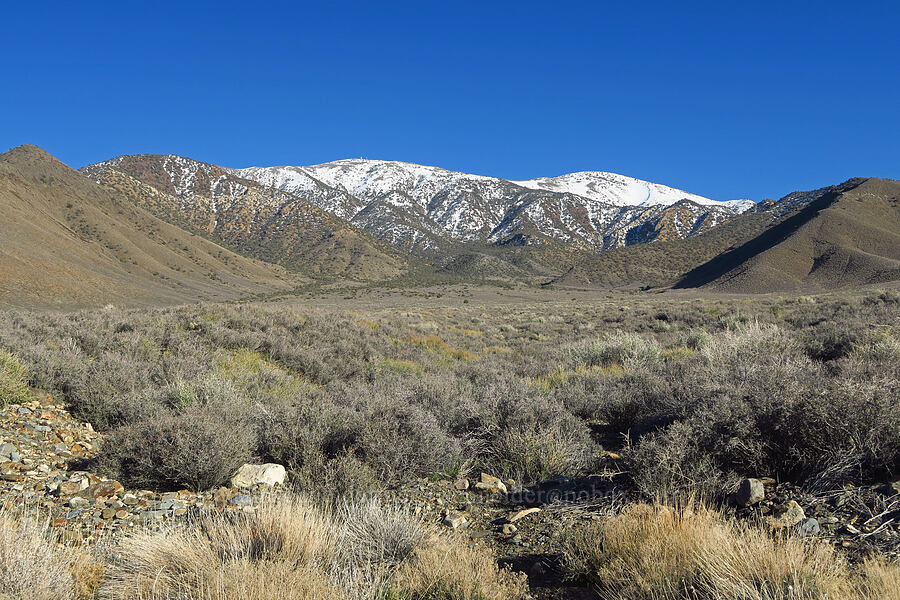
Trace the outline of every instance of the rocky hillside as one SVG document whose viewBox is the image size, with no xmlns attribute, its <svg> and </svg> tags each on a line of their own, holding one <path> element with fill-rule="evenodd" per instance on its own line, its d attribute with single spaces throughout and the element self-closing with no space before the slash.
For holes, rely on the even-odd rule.
<svg viewBox="0 0 900 600">
<path fill-rule="evenodd" d="M 690 237 L 702 233 L 754 206 L 750 201 L 719 202 L 668 187 L 609 173 L 590 172 L 518 182 L 393 161 L 345 160 L 306 167 L 299 166 L 235 169 L 226 169 L 175 156 L 140 155 L 120 157 L 83 169 L 99 182 L 111 181 L 110 170 L 120 171 L 179 200 L 157 210 L 176 215 L 201 213 L 191 221 L 208 229 L 218 226 L 213 214 L 240 210 L 246 236 L 261 239 L 272 213 L 279 213 L 282 229 L 295 220 L 309 218 L 309 208 L 296 216 L 281 209 L 287 203 L 308 203 L 398 249 L 434 258 L 458 251 L 461 245 L 536 246 L 556 243 L 593 252 L 647 242 Z M 249 208 L 236 207 L 230 187 L 239 182 L 241 196 L 252 181 L 270 191 L 259 194 L 258 201 Z M 300 224 L 296 228 L 306 231 L 310 225 Z"/>
<path fill-rule="evenodd" d="M 126 156 L 81 170 L 97 182 L 175 224 L 203 234 L 247 255 L 311 274 L 380 279 L 395 277 L 403 270 L 404 260 L 394 249 L 373 239 L 362 231 L 295 194 L 259 184 L 220 167 L 178 157 Z M 328 195 L 328 191 L 322 186 L 321 194 Z"/>
</svg>

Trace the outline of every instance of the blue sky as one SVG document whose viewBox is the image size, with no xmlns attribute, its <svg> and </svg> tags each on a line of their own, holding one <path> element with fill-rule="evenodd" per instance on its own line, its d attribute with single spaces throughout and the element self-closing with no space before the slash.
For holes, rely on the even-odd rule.
<svg viewBox="0 0 900 600">
<path fill-rule="evenodd" d="M 578 170 L 606 170 L 651 180 L 718 199 L 779 197 L 789 192 L 836 183 L 853 176 L 900 177 L 900 9 L 895 2 L 792 2 L 770 3 L 686 2 L 375 2 L 137 3 L 7 2 L 0 26 L 4 49 L 0 57 L 5 89 L 0 89 L 0 149 L 33 142 L 75 167 L 125 153 L 175 153 L 226 166 L 309 164 L 350 157 L 403 160 L 513 179 L 555 175 Z"/>
</svg>

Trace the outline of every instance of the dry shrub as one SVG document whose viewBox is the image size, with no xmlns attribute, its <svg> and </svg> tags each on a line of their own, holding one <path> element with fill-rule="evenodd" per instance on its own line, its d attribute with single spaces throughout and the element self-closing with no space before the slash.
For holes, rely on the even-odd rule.
<svg viewBox="0 0 900 600">
<path fill-rule="evenodd" d="M 525 591 L 520 580 L 499 569 L 491 556 L 453 541 L 442 541 L 402 511 L 384 506 L 374 501 L 362 501 L 329 510 L 297 497 L 273 497 L 251 513 L 207 513 L 186 524 L 165 531 L 138 533 L 121 541 L 106 572 L 107 579 L 99 594 L 105 600 L 355 600 L 383 598 L 391 590 L 400 598 L 444 600 L 520 599 Z"/>
<path fill-rule="evenodd" d="M 27 520 L 17 520 L 5 515 L 0 515 L 0 600 L 75 600 L 75 585 L 71 568 L 74 562 L 74 554 L 70 549 L 60 545 L 46 537 L 45 528 L 40 524 Z"/>
<path fill-rule="evenodd" d="M 603 598 L 622 600 L 665 600 L 709 598 L 728 598 L 738 600 L 801 600 L 898 598 L 900 566 L 874 559 L 857 568 L 852 567 L 823 542 L 776 536 L 756 526 L 727 519 L 705 506 L 690 503 L 674 510 L 664 506 L 634 505 L 616 517 L 594 523 L 573 533 L 567 549 L 567 565 L 571 572 L 588 580 Z"/>
<path fill-rule="evenodd" d="M 103 564 L 94 553 L 84 549 L 75 550 L 74 560 L 71 565 L 70 570 L 74 581 L 75 597 L 81 600 L 87 600 L 95 598 L 96 592 L 102 582 L 105 575 L 105 569 Z"/>
</svg>

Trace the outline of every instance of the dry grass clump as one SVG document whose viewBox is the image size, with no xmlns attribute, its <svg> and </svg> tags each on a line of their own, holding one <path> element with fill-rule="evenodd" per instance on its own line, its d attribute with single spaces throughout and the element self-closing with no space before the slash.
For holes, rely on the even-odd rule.
<svg viewBox="0 0 900 600">
<path fill-rule="evenodd" d="M 441 540 L 403 512 L 369 501 L 352 503 L 328 510 L 303 499 L 283 497 L 264 504 L 252 513 L 206 513 L 187 525 L 161 532 L 136 534 L 123 540 L 115 552 L 99 597 L 108 600 L 170 600 L 178 597 L 193 600 L 349 600 L 392 597 L 413 599 L 458 600 L 514 599 L 523 597 L 525 590 L 522 580 L 499 568 L 489 555 L 463 546 L 461 541 Z"/>
<path fill-rule="evenodd" d="M 46 528 L 32 521 L 14 519 L 7 515 L 0 515 L 0 600 L 73 600 L 77 598 L 73 573 L 76 556 L 73 551 L 56 543 L 45 535 Z"/>
<path fill-rule="evenodd" d="M 484 552 L 461 543 L 444 539 L 434 541 L 397 570 L 386 598 L 430 600 L 507 600 L 525 597 L 527 587 L 523 576 L 497 567 L 495 560 Z"/>
<path fill-rule="evenodd" d="M 900 565 L 874 558 L 855 568 L 848 564 L 825 543 L 773 535 L 762 528 L 728 519 L 705 506 L 690 503 L 678 509 L 657 505 L 634 505 L 615 517 L 592 524 L 573 533 L 567 551 L 567 565 L 571 573 L 585 578 L 603 598 L 621 600 L 662 600 L 727 598 L 737 600 L 822 600 L 831 599 L 862 600 L 895 600 L 900 597 Z"/>
</svg>

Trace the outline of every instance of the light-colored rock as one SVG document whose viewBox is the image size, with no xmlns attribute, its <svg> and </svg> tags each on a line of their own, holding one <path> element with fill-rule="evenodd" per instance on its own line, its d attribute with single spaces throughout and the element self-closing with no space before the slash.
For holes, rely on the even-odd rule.
<svg viewBox="0 0 900 600">
<path fill-rule="evenodd" d="M 801 537 L 808 537 L 818 535 L 821 531 L 819 523 L 815 518 L 805 518 L 795 526 L 797 534 Z"/>
<path fill-rule="evenodd" d="M 454 489 L 461 491 L 468 490 L 470 485 L 468 479 L 464 478 L 459 478 L 454 483 Z"/>
<path fill-rule="evenodd" d="M 510 523 L 513 523 L 527 516 L 541 511 L 541 509 L 535 507 L 521 510 L 508 517 L 507 521 Z"/>
<path fill-rule="evenodd" d="M 285 480 L 286 472 L 285 468 L 281 465 L 272 463 L 258 465 L 252 464 L 245 464 L 239 468 L 231 480 L 231 486 L 238 488 L 249 488 L 259 484 L 270 486 L 283 485 Z"/>
<path fill-rule="evenodd" d="M 467 525 L 468 521 L 465 516 L 458 512 L 454 511 L 446 511 L 441 523 L 453 529 L 458 529 Z"/>
<path fill-rule="evenodd" d="M 735 502 L 742 507 L 746 507 L 757 503 L 765 498 L 765 493 L 763 483 L 758 479 L 749 478 L 742 481 L 735 495 Z"/>
<path fill-rule="evenodd" d="M 488 482 L 480 481 L 475 483 L 475 489 L 484 493 L 500 493 L 505 494 L 507 493 L 507 489 L 504 483 L 498 479 L 494 482 Z"/>
<path fill-rule="evenodd" d="M 502 530 L 503 534 L 508 535 L 510 535 L 517 532 L 518 530 L 516 526 L 510 523 L 508 523 L 503 525 Z"/>
<path fill-rule="evenodd" d="M 806 518 L 804 511 L 796 501 L 791 500 L 786 503 L 779 506 L 773 516 L 768 517 L 767 521 L 770 527 L 774 529 L 780 529 L 792 527 L 798 524 Z"/>
</svg>

